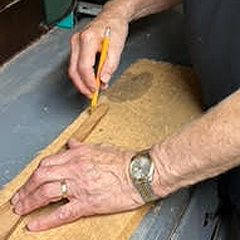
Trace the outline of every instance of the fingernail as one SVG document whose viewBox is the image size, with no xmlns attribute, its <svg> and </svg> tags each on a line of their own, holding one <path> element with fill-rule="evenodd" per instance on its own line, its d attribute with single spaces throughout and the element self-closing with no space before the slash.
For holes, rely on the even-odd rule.
<svg viewBox="0 0 240 240">
<path fill-rule="evenodd" d="M 37 222 L 35 221 L 31 221 L 26 225 L 26 229 L 29 231 L 33 231 L 37 229 Z"/>
<path fill-rule="evenodd" d="M 14 205 L 19 201 L 19 197 L 18 193 L 15 193 L 11 200 L 10 201 L 12 205 Z"/>
<path fill-rule="evenodd" d="M 106 85 L 104 82 L 101 86 L 102 91 L 103 90 L 106 90 L 109 86 L 110 85 L 106 83 Z"/>
<path fill-rule="evenodd" d="M 30 231 L 29 227 L 27 226 L 29 225 L 25 225 L 25 229 L 28 231 Z"/>
<path fill-rule="evenodd" d="M 16 214 L 21 215 L 22 208 L 22 204 L 20 202 L 15 206 L 14 211 Z"/>
<path fill-rule="evenodd" d="M 92 93 L 96 91 L 96 86 L 92 86 L 91 85 L 90 90 Z"/>
<path fill-rule="evenodd" d="M 102 75 L 101 76 L 101 81 L 104 83 L 108 83 L 111 77 L 111 75 L 107 73 Z"/>
</svg>

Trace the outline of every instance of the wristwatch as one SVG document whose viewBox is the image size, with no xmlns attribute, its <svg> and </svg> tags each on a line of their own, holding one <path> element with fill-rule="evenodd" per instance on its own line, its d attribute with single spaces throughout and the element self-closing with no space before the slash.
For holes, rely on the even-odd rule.
<svg viewBox="0 0 240 240">
<path fill-rule="evenodd" d="M 141 196 L 141 197 L 145 203 L 153 201 L 159 198 L 153 193 L 153 192 L 150 184 L 153 178 L 154 172 L 154 163 L 151 158 L 147 149 L 144 151 L 140 152 L 133 156 L 130 162 L 129 167 L 129 174 L 133 184 Z"/>
</svg>

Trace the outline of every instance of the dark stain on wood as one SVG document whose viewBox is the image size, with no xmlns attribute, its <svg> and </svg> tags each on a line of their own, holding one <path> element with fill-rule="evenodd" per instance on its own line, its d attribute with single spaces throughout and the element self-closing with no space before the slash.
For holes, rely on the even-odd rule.
<svg viewBox="0 0 240 240">
<path fill-rule="evenodd" d="M 140 98 L 143 94 L 147 92 L 147 90 L 151 87 L 153 75 L 149 72 L 144 72 L 139 74 L 129 73 L 123 74 L 118 81 L 114 82 L 114 83 L 106 92 L 106 96 L 111 100 L 109 101 L 117 102 L 132 101 L 132 100 Z"/>
</svg>

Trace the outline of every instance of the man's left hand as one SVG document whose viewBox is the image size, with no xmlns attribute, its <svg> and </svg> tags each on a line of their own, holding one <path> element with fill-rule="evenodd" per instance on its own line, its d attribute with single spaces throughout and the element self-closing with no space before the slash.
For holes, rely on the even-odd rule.
<svg viewBox="0 0 240 240">
<path fill-rule="evenodd" d="M 128 166 L 132 156 L 135 155 L 133 151 L 122 149 L 109 145 L 92 145 L 80 143 L 74 140 L 70 140 L 68 144 L 69 149 L 64 152 L 46 158 L 41 161 L 38 167 L 32 174 L 23 186 L 16 192 L 11 200 L 17 214 L 21 215 L 25 215 L 38 208 L 45 206 L 51 202 L 55 202 L 62 199 L 61 184 L 64 183 L 67 189 L 66 196 L 69 202 L 61 206 L 49 215 L 36 218 L 28 223 L 27 228 L 31 231 L 40 231 L 56 227 L 84 216 L 117 212 L 129 210 L 136 208 L 142 205 L 143 201 L 138 193 L 133 186 L 130 178 L 128 174 Z"/>
</svg>

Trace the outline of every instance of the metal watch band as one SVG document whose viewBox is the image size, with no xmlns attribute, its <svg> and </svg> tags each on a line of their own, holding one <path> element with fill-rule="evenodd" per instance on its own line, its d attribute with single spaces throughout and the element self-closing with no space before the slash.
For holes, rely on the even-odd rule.
<svg viewBox="0 0 240 240">
<path fill-rule="evenodd" d="M 129 169 L 129 173 L 132 180 L 132 182 L 135 188 L 136 188 L 144 202 L 147 203 L 155 200 L 159 198 L 160 197 L 156 196 L 152 190 L 151 185 L 150 186 L 153 177 L 154 171 L 154 165 L 150 155 L 149 154 L 149 150 L 145 150 L 136 154 L 131 160 L 130 166 Z M 132 163 L 134 164 L 135 161 L 140 161 L 141 156 L 142 157 L 147 158 L 151 166 L 149 170 L 150 171 L 149 173 L 150 175 L 140 178 L 137 178 L 135 177 L 133 172 L 132 171 Z"/>
<path fill-rule="evenodd" d="M 133 183 L 135 187 L 138 191 L 140 193 L 141 197 L 145 203 L 151 202 L 158 199 L 159 197 L 156 196 L 153 192 L 151 188 L 151 186 L 149 182 L 143 182 L 145 181 L 138 182 L 140 181 L 134 181 Z"/>
</svg>

